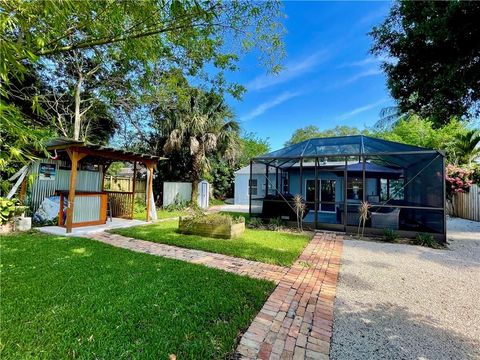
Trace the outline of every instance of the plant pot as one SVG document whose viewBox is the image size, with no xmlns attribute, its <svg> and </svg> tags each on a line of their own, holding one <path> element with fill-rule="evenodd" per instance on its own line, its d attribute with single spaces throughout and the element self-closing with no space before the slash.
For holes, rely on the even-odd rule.
<svg viewBox="0 0 480 360">
<path fill-rule="evenodd" d="M 189 218 L 180 218 L 179 223 L 179 232 L 183 234 L 198 235 L 207 237 L 229 239 L 236 238 L 242 235 L 245 230 L 245 223 L 243 222 L 229 225 L 225 224 L 210 224 L 212 223 L 196 224 L 192 225 L 189 220 Z"/>
<path fill-rule="evenodd" d="M 30 217 L 24 217 L 23 215 L 20 217 L 15 218 L 14 224 L 15 226 L 15 231 L 27 231 L 31 230 L 32 226 L 32 218 Z"/>
</svg>

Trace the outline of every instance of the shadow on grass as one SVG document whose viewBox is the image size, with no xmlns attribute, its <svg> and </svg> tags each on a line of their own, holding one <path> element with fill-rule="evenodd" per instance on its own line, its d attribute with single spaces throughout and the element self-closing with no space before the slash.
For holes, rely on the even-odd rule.
<svg viewBox="0 0 480 360">
<path fill-rule="evenodd" d="M 457 332 L 443 328 L 431 318 L 409 312 L 406 308 L 389 303 L 385 303 L 357 311 L 350 309 L 337 301 L 334 317 L 334 328 L 330 355 L 330 359 L 478 359 L 480 355 L 480 341 L 474 341 Z"/>
</svg>

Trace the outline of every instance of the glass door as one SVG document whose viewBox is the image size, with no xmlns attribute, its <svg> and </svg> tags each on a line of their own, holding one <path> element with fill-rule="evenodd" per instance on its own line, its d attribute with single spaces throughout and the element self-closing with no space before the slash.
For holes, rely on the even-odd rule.
<svg viewBox="0 0 480 360">
<path fill-rule="evenodd" d="M 335 200 L 336 184 L 336 180 L 325 180 L 321 179 L 320 182 L 320 211 L 329 212 L 335 212 Z M 331 202 L 329 203 L 323 203 L 325 202 Z"/>
</svg>

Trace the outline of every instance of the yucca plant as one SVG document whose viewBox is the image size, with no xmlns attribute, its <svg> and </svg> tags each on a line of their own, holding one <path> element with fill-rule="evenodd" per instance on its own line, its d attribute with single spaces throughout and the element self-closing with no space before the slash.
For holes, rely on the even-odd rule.
<svg viewBox="0 0 480 360">
<path fill-rule="evenodd" d="M 298 194 L 294 196 L 294 209 L 296 214 L 297 220 L 297 226 L 298 228 L 302 233 L 303 229 L 303 218 L 306 208 L 301 195 L 299 194 Z"/>
<path fill-rule="evenodd" d="M 357 235 L 358 235 L 360 239 L 363 238 L 365 225 L 370 215 L 370 211 L 371 205 L 368 201 L 362 201 L 360 206 L 359 209 L 359 222 Z M 360 227 L 362 228 L 361 235 L 360 234 Z"/>
</svg>

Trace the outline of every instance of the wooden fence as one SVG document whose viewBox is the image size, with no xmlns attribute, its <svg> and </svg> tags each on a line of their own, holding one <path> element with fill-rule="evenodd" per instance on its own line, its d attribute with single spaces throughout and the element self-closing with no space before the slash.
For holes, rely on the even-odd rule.
<svg viewBox="0 0 480 360">
<path fill-rule="evenodd" d="M 116 176 L 106 175 L 104 185 L 105 190 L 115 191 L 116 192 L 131 192 L 133 189 L 133 178 L 129 177 L 120 177 Z M 135 187 L 135 196 L 144 200 L 146 196 L 146 179 L 137 179 Z"/>
<path fill-rule="evenodd" d="M 453 215 L 462 218 L 476 221 L 480 221 L 480 188 L 479 184 L 473 184 L 468 193 L 458 193 L 453 196 L 453 201 L 454 213 Z"/>
</svg>

